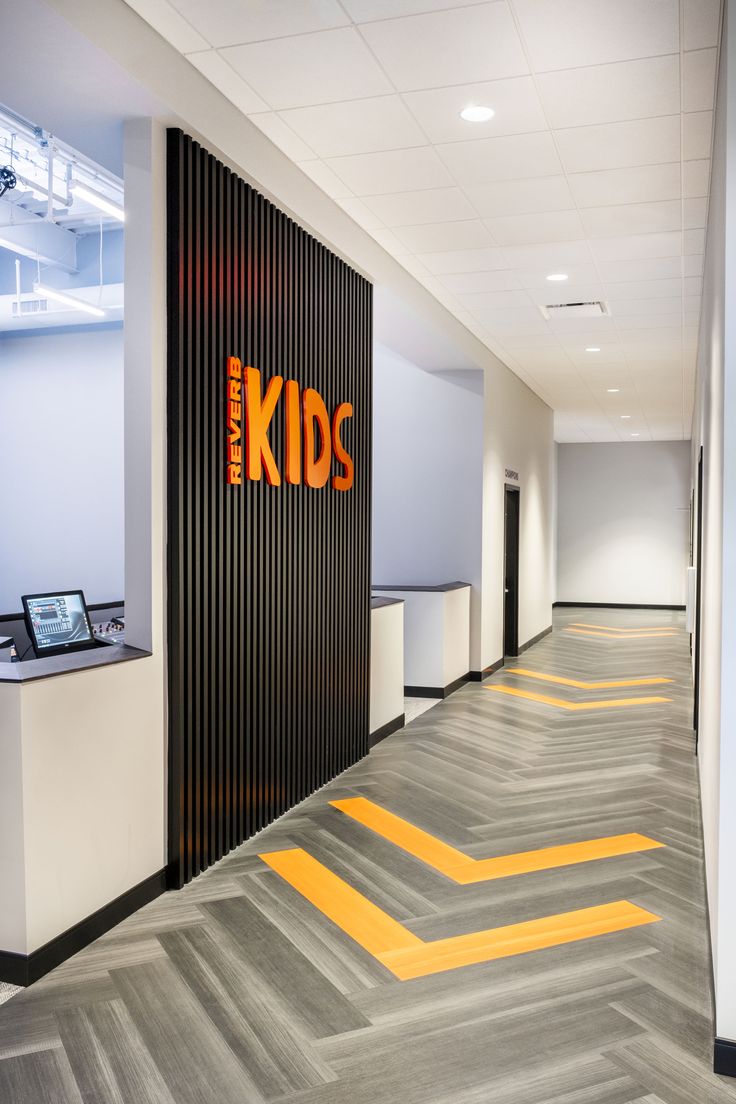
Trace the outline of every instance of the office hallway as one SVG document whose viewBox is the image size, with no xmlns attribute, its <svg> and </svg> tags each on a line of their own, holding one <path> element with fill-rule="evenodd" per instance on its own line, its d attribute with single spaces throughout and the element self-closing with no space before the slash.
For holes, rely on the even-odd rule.
<svg viewBox="0 0 736 1104">
<path fill-rule="evenodd" d="M 178 893 L 159 898 L 0 1009 L 0 1101 L 16 1104 L 227 1104 L 284 1100 L 300 1104 L 715 1104 L 736 1101 L 736 1086 L 712 1074 L 710 986 L 688 644 L 681 613 L 567 609 L 555 611 L 555 631 L 483 684 L 469 684 L 375 748 L 368 757 Z"/>
</svg>

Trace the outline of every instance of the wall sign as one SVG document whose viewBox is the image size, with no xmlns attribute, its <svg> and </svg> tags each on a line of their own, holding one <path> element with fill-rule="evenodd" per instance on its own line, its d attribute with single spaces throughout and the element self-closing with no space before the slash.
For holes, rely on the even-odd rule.
<svg viewBox="0 0 736 1104">
<path fill-rule="evenodd" d="M 352 403 L 338 402 L 331 419 L 322 396 L 315 388 L 307 388 L 300 394 L 298 382 L 277 375 L 270 378 L 264 397 L 260 371 L 250 366 L 243 367 L 239 358 L 228 356 L 226 373 L 226 483 L 241 486 L 244 478 L 259 481 L 264 470 L 269 486 L 281 486 L 281 476 L 269 439 L 269 428 L 283 392 L 284 400 L 284 471 L 286 482 L 298 486 L 302 481 L 302 451 L 304 480 L 309 487 L 320 488 L 328 482 L 334 457 L 340 472 L 331 476 L 332 489 L 347 492 L 354 484 L 354 464 L 342 441 L 343 423 L 353 415 Z M 315 458 L 315 445 L 319 440 L 319 452 Z M 243 433 L 243 417 L 246 427 Z"/>
<path fill-rule="evenodd" d="M 362 277 L 180 130 L 169 130 L 167 139 L 168 267 L 168 525 L 169 860 L 172 884 L 182 884 L 367 753 L 369 716 L 371 384 L 372 374 L 372 287 Z"/>
<path fill-rule="evenodd" d="M 505 470 L 505 478 L 519 482 L 519 473 L 511 469 L 507 468 Z"/>
</svg>

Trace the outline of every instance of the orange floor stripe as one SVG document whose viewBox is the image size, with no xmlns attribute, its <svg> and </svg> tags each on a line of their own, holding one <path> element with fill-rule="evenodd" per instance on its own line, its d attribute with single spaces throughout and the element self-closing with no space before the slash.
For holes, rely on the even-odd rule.
<svg viewBox="0 0 736 1104">
<path fill-rule="evenodd" d="M 584 681 L 530 670 L 522 668 L 504 668 L 506 673 L 521 675 L 535 679 L 578 688 L 591 690 L 672 683 L 673 679 L 662 677 L 657 677 L 622 680 L 598 681 Z"/>
<path fill-rule="evenodd" d="M 673 631 L 647 632 L 641 632 L 626 634 L 614 633 L 570 627 L 564 631 L 590 637 L 602 637 L 610 639 L 625 640 L 647 638 L 654 638 L 671 637 L 677 634 Z"/>
<path fill-rule="evenodd" d="M 612 626 L 607 626 L 585 623 L 570 623 L 572 626 L 593 629 L 601 629 L 619 634 L 650 632 L 674 632 L 678 631 L 674 625 L 667 625 L 643 627 L 635 627 L 627 628 Z"/>
<path fill-rule="evenodd" d="M 570 702 L 562 699 L 503 685 L 485 685 L 486 690 L 507 695 L 538 702 L 569 711 L 578 711 L 596 709 L 607 709 L 648 704 L 666 703 L 671 702 L 671 698 L 655 696 L 649 697 L 637 697 L 581 702 Z"/>
<path fill-rule="evenodd" d="M 401 980 L 407 980 L 496 959 L 530 952 L 658 921 L 660 917 L 625 900 L 426 943 L 372 903 L 302 849 L 291 850 L 262 854 L 260 858 L 351 938 L 371 954 Z"/>
<path fill-rule="evenodd" d="M 654 849 L 665 846 L 659 842 L 637 833 L 614 836 L 485 859 L 474 859 L 366 798 L 358 797 L 332 801 L 331 805 L 403 850 L 457 883 L 465 885 Z"/>
</svg>

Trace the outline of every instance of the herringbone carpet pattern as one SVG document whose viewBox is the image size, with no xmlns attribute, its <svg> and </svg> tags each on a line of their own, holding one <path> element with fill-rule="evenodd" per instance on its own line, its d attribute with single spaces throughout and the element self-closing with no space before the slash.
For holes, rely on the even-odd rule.
<svg viewBox="0 0 736 1104">
<path fill-rule="evenodd" d="M 710 1073 L 712 1038 L 709 968 L 687 638 L 679 614 L 567 610 L 557 616 L 557 631 L 525 654 L 517 666 L 585 681 L 667 676 L 676 680 L 668 686 L 595 691 L 540 683 L 501 671 L 492 682 L 550 693 L 573 703 L 658 693 L 673 702 L 574 712 L 469 685 L 375 748 L 369 757 L 183 890 L 153 903 L 0 1009 L 0 1101 L 4 1104 L 234 1104 L 280 1100 L 303 1104 L 734 1104 L 736 1086 Z M 431 941 L 624 900 L 662 917 L 659 922 L 402 981 L 257 856 L 298 847 L 418 937 Z M 332 800 L 361 796 L 474 858 L 479 859 L 639 832 L 665 847 L 461 886 L 328 803 Z M 585 636 L 564 628 L 575 621 L 625 627 L 675 625 L 673 636 Z"/>
</svg>

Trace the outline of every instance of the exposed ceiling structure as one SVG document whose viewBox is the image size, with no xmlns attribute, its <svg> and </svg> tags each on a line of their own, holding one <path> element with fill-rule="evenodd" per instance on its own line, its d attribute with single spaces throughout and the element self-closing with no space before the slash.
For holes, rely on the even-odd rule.
<svg viewBox="0 0 736 1104">
<path fill-rule="evenodd" d="M 465 324 L 555 408 L 558 441 L 679 439 L 690 435 L 721 0 L 494 0 L 268 0 L 127 0 L 131 5 Z M 574 312 L 543 309 L 573 302 L 603 305 Z"/>
<path fill-rule="evenodd" d="M 122 258 L 123 182 L 86 159 L 39 126 L 28 122 L 10 109 L 0 106 L 0 332 L 121 321 L 123 313 Z"/>
</svg>

